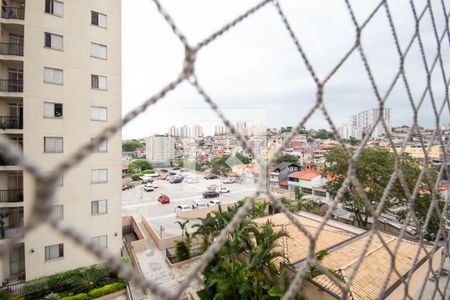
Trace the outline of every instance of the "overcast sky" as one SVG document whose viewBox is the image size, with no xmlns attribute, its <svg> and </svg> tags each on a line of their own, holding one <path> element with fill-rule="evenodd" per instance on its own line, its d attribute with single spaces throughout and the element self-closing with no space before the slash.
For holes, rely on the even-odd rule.
<svg viewBox="0 0 450 300">
<path fill-rule="evenodd" d="M 316 99 L 316 87 L 274 7 L 269 4 L 217 39 L 198 53 L 196 71 L 200 82 L 212 98 L 232 121 L 244 120 L 252 124 L 271 127 L 294 126 L 308 111 Z M 178 76 L 182 66 L 184 49 L 151 0 L 123 0 L 123 113 L 128 112 Z M 344 1 L 332 0 L 311 1 L 299 0 L 280 0 L 281 4 L 298 38 L 319 78 L 324 78 L 351 47 L 355 39 L 355 30 Z M 189 84 L 184 83 L 125 127 L 123 131 L 123 139 L 142 137 L 157 133 L 167 133 L 169 126 L 193 125 L 197 123 L 204 126 L 206 133 L 212 133 L 214 126 L 220 123 L 214 112 L 209 110 L 207 105 Z M 172 0 L 161 2 L 192 45 L 197 43 L 258 2 L 238 0 L 216 1 L 208 0 Z M 328 83 L 325 88 L 324 100 L 337 127 L 347 121 L 349 116 L 378 105 L 358 52 L 354 52 Z M 380 92 L 383 96 L 399 69 L 399 60 L 385 11 L 381 8 L 363 32 L 362 42 Z M 426 86 L 426 77 L 417 40 L 406 57 L 405 68 L 415 102 L 418 102 Z M 414 33 L 415 23 L 408 0 L 389 1 L 400 42 L 403 51 Z M 403 84 L 400 79 L 385 105 L 392 108 L 392 125 L 412 124 L 412 110 Z M 426 14 L 420 29 L 429 66 L 436 55 L 436 44 L 430 17 Z M 363 22 L 379 1 L 371 0 L 354 0 L 353 5 L 358 22 Z M 445 92 L 442 74 L 437 67 L 432 77 L 433 96 L 440 105 L 444 100 Z M 419 113 L 420 125 L 432 128 L 435 121 L 428 95 Z M 437 26 L 441 33 L 445 27 L 443 11 L 440 0 L 432 1 Z M 450 41 L 446 38 L 442 44 L 442 54 L 447 79 L 450 73 Z M 318 111 L 306 124 L 307 128 L 329 128 L 322 114 Z M 450 123 L 449 110 L 447 106 L 441 119 L 441 123 Z M 417 10 L 421 11 L 426 0 L 415 1 Z"/>
</svg>

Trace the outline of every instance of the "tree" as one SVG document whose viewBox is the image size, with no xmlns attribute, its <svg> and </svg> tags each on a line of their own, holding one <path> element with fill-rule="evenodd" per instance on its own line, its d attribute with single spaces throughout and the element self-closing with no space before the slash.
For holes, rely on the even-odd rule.
<svg viewBox="0 0 450 300">
<path fill-rule="evenodd" d="M 285 154 L 278 157 L 274 160 L 274 163 L 278 164 L 284 162 L 294 163 L 298 163 L 299 157 L 294 155 Z"/>
<path fill-rule="evenodd" d="M 352 136 L 348 139 L 343 139 L 343 142 L 347 144 L 354 145 L 358 145 L 360 141 L 355 138 L 355 137 Z"/>
<path fill-rule="evenodd" d="M 141 142 L 140 142 L 137 140 L 128 140 L 130 141 L 126 141 L 122 142 L 122 151 L 125 152 L 130 152 L 134 151 L 139 148 L 141 147 Z"/>
<path fill-rule="evenodd" d="M 356 162 L 356 177 L 362 186 L 364 193 L 370 202 L 373 210 L 378 205 L 393 172 L 395 167 L 395 154 L 386 149 L 380 148 L 366 148 L 362 152 Z M 343 149 L 339 148 L 335 148 L 326 155 L 326 165 L 322 173 L 324 177 L 330 178 L 327 183 L 326 188 L 332 195 L 336 194 L 346 178 L 349 166 L 349 161 Z M 370 209 L 357 192 L 355 186 L 351 183 L 344 193 L 342 203 L 344 208 L 353 213 L 357 225 L 364 228 L 367 228 Z M 412 159 L 410 155 L 404 155 L 401 160 L 400 167 L 407 183 L 408 187 L 412 190 L 420 172 L 420 168 L 417 162 Z M 383 207 L 383 212 L 394 204 L 401 205 L 406 203 L 407 199 L 404 191 L 398 179 L 397 179 L 392 187 Z"/>
<path fill-rule="evenodd" d="M 236 153 L 236 157 L 244 164 L 248 164 L 250 163 L 250 159 L 246 156 L 240 153 Z"/>
<path fill-rule="evenodd" d="M 323 129 L 319 129 L 316 133 L 314 137 L 317 139 L 332 139 L 334 135 L 333 134 L 332 132 L 328 132 L 327 130 Z"/>
<path fill-rule="evenodd" d="M 153 169 L 154 168 L 152 164 L 145 160 L 133 160 L 128 166 L 128 173 L 139 173 L 145 170 Z"/>
<path fill-rule="evenodd" d="M 187 220 L 183 222 L 178 221 L 174 222 L 176 223 L 180 226 L 182 233 L 182 240 L 180 241 L 176 241 L 175 246 L 175 253 L 176 257 L 180 260 L 185 260 L 190 258 L 191 256 L 192 238 L 190 234 L 187 230 L 187 225 L 189 222 L 189 220 Z"/>
<path fill-rule="evenodd" d="M 230 165 L 229 167 L 226 162 L 227 158 L 228 157 L 223 157 L 219 159 L 213 159 L 211 162 L 212 168 L 211 172 L 218 175 L 221 175 L 227 172 L 231 171 Z"/>
</svg>

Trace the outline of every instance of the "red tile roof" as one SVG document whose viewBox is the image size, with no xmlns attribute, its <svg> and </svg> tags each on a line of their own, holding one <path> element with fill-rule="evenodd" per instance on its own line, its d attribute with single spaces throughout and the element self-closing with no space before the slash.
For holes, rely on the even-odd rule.
<svg viewBox="0 0 450 300">
<path fill-rule="evenodd" d="M 316 170 L 302 170 L 304 171 L 300 171 L 290 174 L 289 177 L 296 178 L 303 180 L 307 180 L 309 181 L 313 179 L 318 176 L 320 176 L 320 172 Z"/>
</svg>

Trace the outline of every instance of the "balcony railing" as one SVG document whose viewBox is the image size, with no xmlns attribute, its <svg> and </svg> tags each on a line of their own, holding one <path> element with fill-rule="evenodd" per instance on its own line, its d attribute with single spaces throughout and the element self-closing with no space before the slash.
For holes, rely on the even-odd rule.
<svg viewBox="0 0 450 300">
<path fill-rule="evenodd" d="M 21 189 L 16 189 L 14 190 L 0 190 L 0 202 L 22 202 L 23 200 L 23 190 Z"/>
<path fill-rule="evenodd" d="M 19 233 L 21 233 L 20 228 L 22 227 L 14 226 L 16 227 L 2 226 L 0 224 L 0 240 L 8 239 L 12 239 L 18 237 L 19 237 Z"/>
<path fill-rule="evenodd" d="M 24 20 L 25 9 L 22 7 L 9 7 L 3 6 L 2 9 L 2 18 L 9 19 L 15 19 Z"/>
<path fill-rule="evenodd" d="M 20 117 L 0 116 L 0 129 L 23 129 L 23 119 Z"/>
<path fill-rule="evenodd" d="M 23 92 L 23 81 L 15 80 L 0 80 L 0 91 L 3 92 Z"/>
<path fill-rule="evenodd" d="M 3 55 L 10 55 L 23 56 L 23 51 L 24 45 L 19 43 L 0 43 L 0 54 Z"/>
</svg>

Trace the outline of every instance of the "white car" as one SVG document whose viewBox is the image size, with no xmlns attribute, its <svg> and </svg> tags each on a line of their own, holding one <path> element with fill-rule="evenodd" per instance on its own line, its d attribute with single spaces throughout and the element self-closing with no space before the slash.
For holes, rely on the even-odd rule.
<svg viewBox="0 0 450 300">
<path fill-rule="evenodd" d="M 188 205 L 178 205 L 176 208 L 176 210 L 187 211 L 192 210 L 192 207 Z"/>
<path fill-rule="evenodd" d="M 236 179 L 232 177 L 226 179 L 222 182 L 225 184 L 231 184 L 236 182 Z"/>
<path fill-rule="evenodd" d="M 153 192 L 154 190 L 154 186 L 153 188 L 152 184 L 146 184 L 144 187 L 144 191 L 149 192 Z"/>
<path fill-rule="evenodd" d="M 205 203 L 201 200 L 193 200 L 192 204 L 192 208 L 194 209 L 199 208 L 205 208 L 207 207 L 206 203 Z"/>
<path fill-rule="evenodd" d="M 218 187 L 216 190 L 216 192 L 221 193 L 229 193 L 230 191 L 228 188 L 224 187 Z"/>
<path fill-rule="evenodd" d="M 208 206 L 212 207 L 215 206 L 219 206 L 221 203 L 221 201 L 216 199 L 214 199 L 209 201 L 208 202 Z"/>
</svg>

